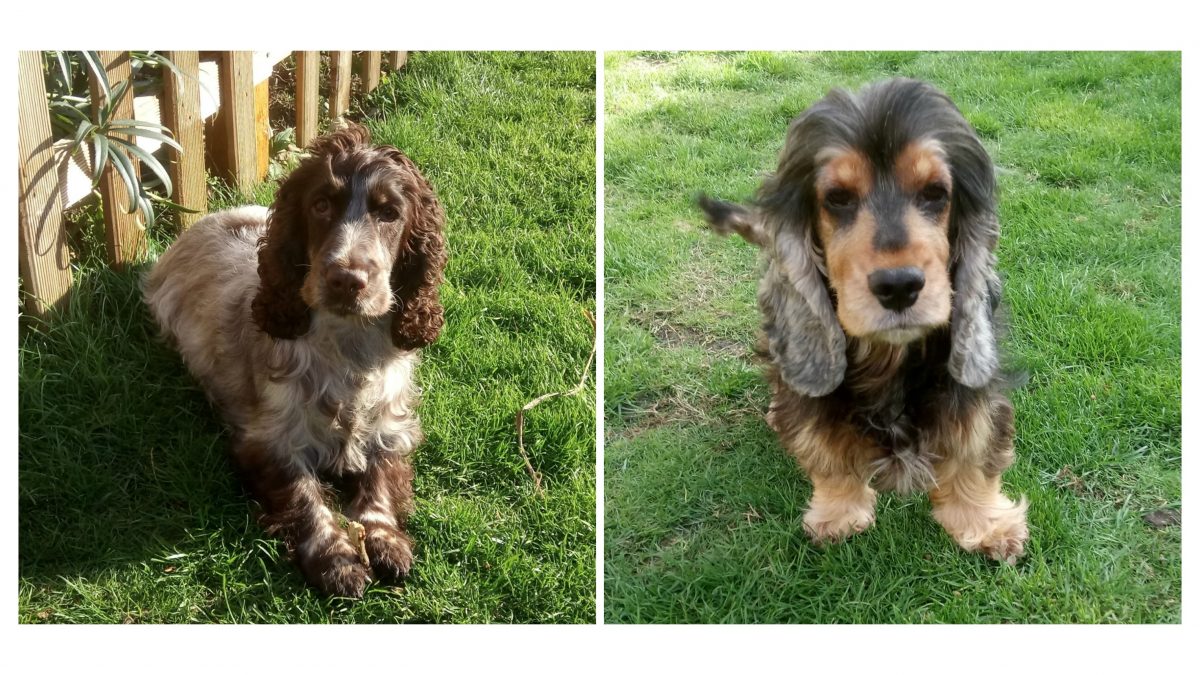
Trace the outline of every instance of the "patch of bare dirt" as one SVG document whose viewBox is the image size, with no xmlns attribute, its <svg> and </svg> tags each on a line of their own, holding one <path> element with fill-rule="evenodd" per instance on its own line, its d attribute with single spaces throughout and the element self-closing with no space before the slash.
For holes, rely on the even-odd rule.
<svg viewBox="0 0 1200 675">
<path fill-rule="evenodd" d="M 765 411 L 761 409 L 759 403 L 751 399 L 749 395 L 730 408 L 729 400 L 715 396 L 677 390 L 653 401 L 627 406 L 621 413 L 622 427 L 618 430 L 605 434 L 610 440 L 623 439 L 628 440 L 655 429 L 672 424 L 695 425 L 709 424 L 718 413 L 723 422 L 737 421 L 749 418 L 763 419 L 765 425 Z M 719 444 L 712 447 L 713 453 L 721 453 L 729 450 L 728 444 Z"/>
<path fill-rule="evenodd" d="M 677 313 L 662 310 L 630 314 L 630 319 L 635 324 L 651 333 L 662 345 L 672 348 L 684 346 L 697 347 L 714 356 L 750 359 L 753 355 L 751 349 L 739 342 L 714 336 L 696 328 L 677 322 Z"/>
</svg>

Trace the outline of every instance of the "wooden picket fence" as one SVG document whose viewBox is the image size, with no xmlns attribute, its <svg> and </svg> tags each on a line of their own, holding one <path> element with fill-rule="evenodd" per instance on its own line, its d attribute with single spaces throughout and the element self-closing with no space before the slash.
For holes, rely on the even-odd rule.
<svg viewBox="0 0 1200 675">
<path fill-rule="evenodd" d="M 179 75 L 164 68 L 162 93 L 156 100 L 138 102 L 144 110 L 135 110 L 135 97 L 126 95 L 114 116 L 160 122 L 170 129 L 183 152 L 168 148 L 168 169 L 174 188 L 171 200 L 197 213 L 180 213 L 181 226 L 187 227 L 207 211 L 206 156 L 216 174 L 243 190 L 251 188 L 265 177 L 269 161 L 268 82 L 271 67 L 289 53 L 172 51 L 164 53 L 179 68 Z M 63 161 L 53 141 L 40 52 L 24 51 L 19 53 L 19 187 L 20 273 L 25 295 L 24 313 L 38 317 L 66 302 L 73 281 L 63 213 L 70 199 Z M 104 211 L 106 251 L 108 263 L 119 269 L 139 259 L 146 251 L 146 234 L 139 213 L 127 213 L 129 200 L 118 176 L 110 165 L 105 171 L 98 186 Z M 317 135 L 320 51 L 293 51 L 296 61 L 295 122 L 297 145 L 304 146 Z M 331 52 L 329 115 L 334 121 L 344 116 L 350 106 L 352 51 Z M 378 87 L 384 53 L 392 69 L 402 68 L 408 52 L 361 52 L 360 76 L 364 93 Z M 101 51 L 100 56 L 110 83 L 130 78 L 129 52 Z M 99 84 L 92 79 L 92 101 L 100 101 Z M 216 80 L 215 86 L 205 87 L 206 75 Z"/>
</svg>

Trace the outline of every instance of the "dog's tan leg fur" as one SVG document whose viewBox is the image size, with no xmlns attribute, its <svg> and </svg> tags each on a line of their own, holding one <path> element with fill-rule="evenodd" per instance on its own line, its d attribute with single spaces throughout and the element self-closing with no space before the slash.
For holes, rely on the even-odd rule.
<svg viewBox="0 0 1200 675">
<path fill-rule="evenodd" d="M 813 495 L 803 519 L 804 528 L 815 544 L 840 540 L 867 529 L 874 523 L 876 492 L 861 480 L 851 475 L 826 476 L 810 475 L 813 486 Z"/>
<path fill-rule="evenodd" d="M 1002 493 L 1001 474 L 1012 461 L 1012 410 L 1007 401 L 1000 400 L 979 406 L 970 419 L 971 424 L 961 428 L 959 433 L 942 437 L 943 443 L 957 443 L 959 447 L 943 447 L 941 456 L 949 458 L 934 465 L 936 486 L 930 493 L 934 517 L 964 550 L 982 552 L 994 559 L 1011 564 L 1023 555 L 1028 533 L 1026 518 L 1027 502 L 1023 497 L 1017 503 Z"/>
<path fill-rule="evenodd" d="M 779 380 L 777 371 L 771 370 L 769 375 L 774 393 L 772 405 L 767 417 L 767 424 L 779 434 L 781 441 L 813 483 L 813 495 L 803 520 L 804 529 L 816 544 L 843 539 L 873 525 L 876 493 L 869 485 L 871 463 L 881 455 L 881 449 L 846 424 L 814 418 L 805 398 L 798 395 Z"/>
<path fill-rule="evenodd" d="M 978 467 L 947 463 L 935 468 L 939 485 L 931 492 L 934 517 L 965 550 L 982 552 L 997 560 L 1012 564 L 1024 554 L 1024 543 L 1028 537 L 1026 518 L 1027 503 L 1025 499 L 1015 502 L 1001 492 L 1000 476 L 988 477 Z"/>
</svg>

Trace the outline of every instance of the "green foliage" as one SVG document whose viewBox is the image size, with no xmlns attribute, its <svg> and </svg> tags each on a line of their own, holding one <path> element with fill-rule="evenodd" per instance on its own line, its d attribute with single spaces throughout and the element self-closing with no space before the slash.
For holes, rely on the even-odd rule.
<svg viewBox="0 0 1200 675">
<path fill-rule="evenodd" d="M 159 159 L 136 144 L 137 137 L 149 138 L 182 152 L 182 148 L 175 142 L 169 129 L 158 123 L 116 117 L 115 110 L 126 97 L 134 95 L 138 74 L 158 68 L 177 69 L 165 56 L 151 52 L 131 52 L 131 78 L 111 84 L 97 51 L 72 52 L 43 52 L 46 69 L 48 105 L 54 130 L 60 138 L 69 138 L 72 142 L 62 157 L 63 162 L 86 146 L 90 151 L 92 189 L 97 186 L 106 167 L 111 166 L 118 175 L 127 193 L 128 213 L 141 211 L 149 227 L 155 223 L 154 201 L 181 210 L 187 210 L 167 200 L 173 190 L 169 174 Z M 94 102 L 89 92 L 88 72 L 96 80 L 102 98 Z M 155 179 L 144 181 L 138 168 L 139 164 L 151 171 Z M 166 197 L 160 197 L 149 190 L 160 187 Z"/>
</svg>

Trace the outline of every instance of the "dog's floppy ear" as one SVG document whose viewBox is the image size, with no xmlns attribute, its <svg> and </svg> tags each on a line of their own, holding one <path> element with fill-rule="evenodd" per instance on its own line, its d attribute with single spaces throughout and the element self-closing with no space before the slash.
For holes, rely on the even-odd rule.
<svg viewBox="0 0 1200 675">
<path fill-rule="evenodd" d="M 761 247 L 768 253 L 768 268 L 760 284 L 758 294 L 770 356 L 780 370 L 783 380 L 797 392 L 814 397 L 829 394 L 842 383 L 846 366 L 844 334 L 837 320 L 819 265 L 819 253 L 812 239 L 814 232 L 811 226 L 731 203 L 713 199 L 701 194 L 697 201 L 713 231 L 723 237 L 735 231 L 753 245 Z M 772 188 L 782 199 L 799 199 L 799 194 L 778 194 L 791 190 L 771 181 Z"/>
<path fill-rule="evenodd" d="M 268 231 L 259 241 L 258 259 L 259 289 L 252 302 L 252 320 L 267 334 L 280 339 L 294 339 L 307 332 L 310 322 L 310 309 L 301 296 L 301 289 L 310 266 L 307 254 L 308 229 L 304 213 L 304 194 L 310 189 L 317 171 L 312 159 L 307 159 L 281 183 L 268 217 Z"/>
<path fill-rule="evenodd" d="M 812 240 L 813 228 L 800 224 L 775 221 L 770 235 L 763 213 L 701 194 L 697 201 L 713 231 L 723 237 L 735 231 L 748 242 L 766 250 L 769 257 L 768 268 L 759 286 L 759 303 L 764 316 L 764 330 L 768 338 L 768 349 L 785 382 L 798 392 L 811 396 L 822 396 L 832 392 L 843 380 L 845 368 L 845 336 L 837 321 L 818 262 L 819 255 Z"/>
<path fill-rule="evenodd" d="M 996 213 L 994 168 L 985 150 L 964 119 L 960 130 L 941 139 L 950 161 L 953 180 L 950 231 L 954 296 L 951 319 L 952 344 L 948 367 L 955 380 L 968 387 L 979 388 L 990 382 L 996 375 L 1000 365 L 993 321 L 994 310 L 999 300 L 1001 284 L 997 274 L 994 250 L 999 238 L 999 223 Z"/>
<path fill-rule="evenodd" d="M 824 396 L 834 391 L 843 382 L 846 366 L 846 341 L 829 297 L 829 291 L 819 268 L 819 253 L 812 239 L 815 235 L 813 228 L 792 223 L 767 221 L 769 240 L 765 248 L 769 258 L 767 271 L 760 284 L 758 292 L 759 306 L 764 315 L 764 330 L 767 336 L 770 356 L 779 369 L 783 380 L 797 392 L 814 397 Z"/>
<path fill-rule="evenodd" d="M 443 325 L 443 307 L 440 302 L 439 289 L 447 259 L 444 234 L 444 211 L 431 186 L 412 161 L 398 149 L 387 146 L 380 148 L 407 174 L 404 195 L 406 203 L 404 228 L 391 277 L 393 294 L 397 302 L 397 308 L 391 324 L 392 342 L 400 349 L 418 349 L 431 343 L 438 337 Z"/>
<path fill-rule="evenodd" d="M 823 253 L 817 232 L 816 178 L 823 149 L 849 145 L 842 132 L 853 127 L 850 121 L 859 113 L 848 93 L 835 89 L 792 122 L 776 172 L 762 183 L 756 202 L 760 216 L 762 244 L 768 267 L 758 289 L 758 303 L 763 314 L 769 353 L 784 381 L 796 392 L 813 397 L 827 396 L 841 385 L 846 371 L 846 336 L 838 322 L 825 275 Z"/>
</svg>

